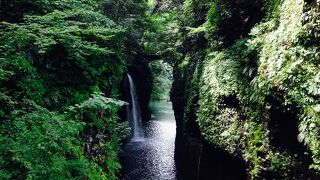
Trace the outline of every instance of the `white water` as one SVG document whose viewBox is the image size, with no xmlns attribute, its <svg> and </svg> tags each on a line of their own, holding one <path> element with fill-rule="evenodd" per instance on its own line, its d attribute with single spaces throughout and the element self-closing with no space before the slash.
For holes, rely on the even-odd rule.
<svg viewBox="0 0 320 180">
<path fill-rule="evenodd" d="M 171 103 L 167 102 L 150 102 L 150 108 L 152 112 L 152 118 L 143 126 L 145 135 L 144 141 L 136 142 L 128 142 L 123 148 L 120 155 L 121 165 L 122 163 L 121 180 L 175 180 L 177 179 L 182 180 L 183 178 L 178 177 L 176 170 L 174 158 L 176 127 L 174 116 Z"/>
<path fill-rule="evenodd" d="M 127 119 L 130 123 L 130 120 L 132 120 L 133 130 L 133 136 L 131 140 L 132 141 L 143 141 L 144 139 L 144 134 L 142 126 L 141 114 L 139 106 L 139 103 L 137 95 L 135 86 L 131 76 L 128 73 L 127 75 L 130 87 L 131 102 L 131 106 L 127 106 Z"/>
</svg>

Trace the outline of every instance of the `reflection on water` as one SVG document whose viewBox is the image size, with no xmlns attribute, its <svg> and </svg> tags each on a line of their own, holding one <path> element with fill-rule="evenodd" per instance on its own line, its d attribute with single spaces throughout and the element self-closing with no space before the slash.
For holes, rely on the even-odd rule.
<svg viewBox="0 0 320 180">
<path fill-rule="evenodd" d="M 149 104 L 152 110 L 152 119 L 146 124 L 145 129 L 146 136 L 145 141 L 137 142 L 130 142 L 126 144 L 121 155 L 121 160 L 123 167 L 122 176 L 123 174 L 123 180 L 169 180 L 176 179 L 176 172 L 174 158 L 174 145 L 176 129 L 171 103 L 165 102 L 157 102 Z"/>
</svg>

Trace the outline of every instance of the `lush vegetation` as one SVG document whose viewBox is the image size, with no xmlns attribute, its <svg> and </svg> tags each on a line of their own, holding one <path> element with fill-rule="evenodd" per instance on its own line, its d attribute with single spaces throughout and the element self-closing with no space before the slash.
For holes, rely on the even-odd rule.
<svg viewBox="0 0 320 180">
<path fill-rule="evenodd" d="M 170 97 L 169 98 L 171 86 L 173 78 L 172 75 L 172 67 L 167 63 L 162 60 L 159 61 L 151 62 L 150 64 L 150 68 L 152 71 L 153 78 L 152 93 L 151 99 L 154 101 L 162 101 L 164 100 L 169 101 Z"/>
<path fill-rule="evenodd" d="M 0 5 L 0 102 L 1 106 L 0 111 L 0 179 L 116 179 L 120 168 L 118 157 L 120 140 L 128 134 L 128 124 L 119 122 L 117 115 L 117 109 L 125 103 L 117 100 L 118 90 L 128 64 L 132 63 L 137 47 L 133 40 L 138 41 L 143 30 L 142 22 L 146 5 L 142 2 L 128 1 L 73 0 L 69 1 L 61 0 L 46 1 L 38 0 L 13 1 L 1 0 Z"/>
<path fill-rule="evenodd" d="M 185 100 L 180 105 L 184 106 L 183 132 L 190 135 L 197 135 L 196 130 L 199 126 L 202 138 L 220 148 L 228 151 L 231 155 L 239 157 L 245 161 L 251 178 L 284 179 L 303 179 L 314 177 L 320 172 L 319 165 L 319 100 L 320 96 L 319 71 L 319 1 L 288 0 L 240 1 L 227 1 L 223 0 L 211 1 L 203 1 L 186 0 L 180 8 L 182 10 L 175 16 L 179 26 L 176 33 L 176 49 L 183 55 L 176 56 L 174 65 L 175 79 L 173 91 L 180 91 Z M 179 102 L 178 93 L 174 93 L 171 100 Z"/>
<path fill-rule="evenodd" d="M 142 61 L 150 66 L 144 66 L 134 73 L 151 69 L 153 82 L 153 100 L 167 100 L 172 80 L 174 79 L 171 97 L 177 114 L 184 114 L 177 118 L 178 131 L 193 136 L 200 135 L 203 140 L 241 159 L 246 163 L 249 176 L 253 179 L 303 179 L 319 177 L 320 169 L 320 141 L 319 137 L 320 121 L 320 58 L 319 49 L 320 39 L 319 24 L 320 0 L 233 0 L 186 0 L 182 2 L 173 0 L 151 0 L 147 1 L 131 0 L 0 0 L 0 134 L 0 179 L 116 179 L 120 168 L 118 157 L 121 139 L 128 134 L 128 124 L 120 122 L 117 112 L 126 103 L 118 100 L 120 87 L 125 73 Z M 144 78 L 151 84 L 147 73 L 140 73 L 140 78 Z"/>
</svg>

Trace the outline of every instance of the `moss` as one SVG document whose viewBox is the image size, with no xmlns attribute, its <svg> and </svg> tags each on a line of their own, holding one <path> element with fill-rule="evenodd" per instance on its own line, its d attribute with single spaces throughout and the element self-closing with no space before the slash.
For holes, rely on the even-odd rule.
<svg viewBox="0 0 320 180">
<path fill-rule="evenodd" d="M 204 56 L 198 56 L 200 46 L 196 44 L 185 53 L 185 58 L 180 67 L 186 77 L 186 104 L 184 108 L 185 120 L 190 120 L 190 116 L 196 111 L 195 120 L 199 126 L 202 137 L 207 141 L 227 151 L 234 156 L 244 159 L 248 165 L 248 170 L 252 178 L 279 178 L 283 179 L 312 177 L 313 173 L 308 166 L 319 172 L 320 141 L 319 136 L 319 109 L 320 87 L 319 80 L 320 74 L 318 70 L 320 62 L 319 55 L 319 30 L 315 27 L 319 27 L 319 0 L 307 5 L 303 0 L 265 0 L 263 4 L 264 18 L 252 28 L 249 36 L 238 37 L 228 46 L 224 46 L 221 34 L 217 33 L 219 26 L 223 27 L 221 14 L 218 13 L 217 4 L 207 3 L 207 19 L 206 28 L 199 33 L 188 38 L 195 38 L 203 32 L 209 42 Z M 293 118 L 298 120 L 299 128 L 300 152 L 294 154 L 287 147 L 279 147 L 272 143 L 273 128 L 269 125 L 272 121 L 270 111 L 277 108 L 280 112 L 291 111 Z M 184 8 L 189 16 L 194 16 L 193 1 L 187 1 Z M 310 164 L 303 154 L 312 151 L 309 157 L 314 161 Z M 268 99 L 282 97 L 278 104 Z M 222 34 L 228 39 L 231 34 Z M 203 27 L 203 23 L 196 27 Z M 198 68 L 197 64 L 204 64 Z M 218 2 L 223 4 L 224 0 Z M 235 12 L 229 15 L 234 16 Z"/>
<path fill-rule="evenodd" d="M 319 2 L 314 4 L 314 7 L 305 12 L 303 12 L 305 4 L 303 1 L 295 1 L 289 0 L 284 1 L 280 9 L 280 13 L 279 26 L 274 30 L 266 33 L 254 34 L 255 38 L 254 39 L 253 44 L 261 47 L 260 56 L 259 76 L 264 77 L 267 82 L 271 84 L 271 88 L 277 88 L 285 91 L 287 95 L 285 102 L 287 104 L 293 104 L 297 103 L 300 108 L 301 106 L 299 117 L 300 121 L 300 137 L 307 137 L 307 140 L 300 138 L 300 141 L 304 141 L 313 153 L 312 157 L 314 161 L 311 167 L 319 170 L 319 158 L 318 150 L 314 150 L 319 148 L 319 140 L 317 136 L 318 132 L 313 123 L 320 115 L 316 113 L 310 113 L 310 108 L 309 107 L 316 104 L 320 95 L 320 94 L 316 89 L 320 89 L 320 84 L 315 80 L 318 73 L 315 69 L 319 69 L 318 57 L 315 49 L 317 49 L 316 45 L 306 46 L 302 43 L 301 34 L 304 38 L 310 36 L 314 36 L 319 32 L 309 31 L 308 27 L 320 25 L 312 20 L 303 25 L 302 17 L 306 18 L 306 16 L 311 19 L 316 16 L 315 13 L 316 9 L 319 9 Z M 260 40 L 263 43 L 255 43 Z M 257 26 L 257 28 L 264 29 L 260 26 Z M 311 129 L 308 131 L 303 131 L 306 129 Z M 302 127 L 310 127 L 308 128 L 301 128 Z"/>
</svg>

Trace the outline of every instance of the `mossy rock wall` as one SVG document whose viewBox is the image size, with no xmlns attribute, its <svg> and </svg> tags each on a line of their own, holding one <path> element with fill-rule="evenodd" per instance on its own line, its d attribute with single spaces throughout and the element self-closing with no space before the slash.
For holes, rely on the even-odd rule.
<svg viewBox="0 0 320 180">
<path fill-rule="evenodd" d="M 183 59 L 175 68 L 175 81 L 173 85 L 172 96 L 177 119 L 178 131 L 178 139 L 185 139 L 191 136 L 208 143 L 219 149 L 227 151 L 229 155 L 239 158 L 245 162 L 247 170 L 247 176 L 253 179 L 314 179 L 319 178 L 320 168 L 320 144 L 319 133 L 320 91 L 319 16 L 319 1 L 290 0 L 253 2 L 245 1 L 235 1 L 229 2 L 221 0 L 216 2 L 194 1 L 189 0 L 184 3 L 184 13 L 190 20 L 184 25 L 190 27 L 189 31 L 185 33 Z M 177 150 L 183 141 L 177 140 Z M 175 156 L 181 156 L 178 150 Z M 226 28 L 228 22 L 230 27 Z"/>
</svg>

